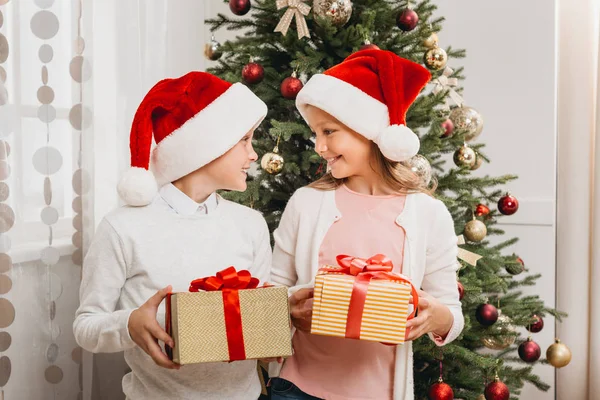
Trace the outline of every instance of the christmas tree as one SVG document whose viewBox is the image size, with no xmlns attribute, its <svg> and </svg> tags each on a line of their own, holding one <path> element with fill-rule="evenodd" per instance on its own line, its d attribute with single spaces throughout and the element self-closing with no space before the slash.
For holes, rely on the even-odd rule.
<svg viewBox="0 0 600 400">
<path fill-rule="evenodd" d="M 266 120 L 255 132 L 255 148 L 261 158 L 261 167 L 253 177 L 245 193 L 227 193 L 228 198 L 250 206 L 262 212 L 273 232 L 289 198 L 298 189 L 326 174 L 324 161 L 315 153 L 311 132 L 296 110 L 294 99 L 306 79 L 340 62 L 351 53 L 366 48 L 381 48 L 427 66 L 432 74 L 432 81 L 408 111 L 406 124 L 421 137 L 420 154 L 405 163 L 435 190 L 434 195 L 445 203 L 453 217 L 461 251 L 458 290 L 460 294 L 465 318 L 465 329 L 457 341 L 440 348 L 427 338 L 419 338 L 414 344 L 415 399 L 443 399 L 450 386 L 456 398 L 479 399 L 505 399 L 517 397 L 526 381 L 543 390 L 550 388 L 532 372 L 532 364 L 540 359 L 541 348 L 534 341 L 519 336 L 515 326 L 527 327 L 532 334 L 542 329 L 544 316 L 550 314 L 560 319 L 562 314 L 545 306 L 538 296 L 524 295 L 520 288 L 533 285 L 539 276 L 529 275 L 522 260 L 507 250 L 517 239 L 506 239 L 492 246 L 486 236 L 505 234 L 497 225 L 498 218 L 512 214 L 518 210 L 518 199 L 502 191 L 502 186 L 517 177 L 512 175 L 475 177 L 472 172 L 489 161 L 483 144 L 476 141 L 483 128 L 483 121 L 478 112 L 464 101 L 460 81 L 464 79 L 463 70 L 457 64 L 466 51 L 444 47 L 438 37 L 444 18 L 434 16 L 436 7 L 428 0 L 416 2 L 380 0 L 318 0 L 311 1 L 270 0 L 229 0 L 231 15 L 219 15 L 206 21 L 217 36 L 218 29 L 243 30 L 244 35 L 220 45 L 215 39 L 206 45 L 206 56 L 220 63 L 209 71 L 231 82 L 242 81 L 267 103 L 269 110 Z M 571 357 L 564 345 L 556 344 L 548 358 L 552 365 L 559 366 Z M 453 154 L 453 163 L 446 160 Z"/>
</svg>

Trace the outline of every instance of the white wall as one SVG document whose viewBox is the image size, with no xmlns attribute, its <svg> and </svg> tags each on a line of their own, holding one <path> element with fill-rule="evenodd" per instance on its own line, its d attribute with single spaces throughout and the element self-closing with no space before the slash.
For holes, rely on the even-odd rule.
<svg viewBox="0 0 600 400">
<path fill-rule="evenodd" d="M 476 108 L 484 117 L 484 129 L 478 141 L 486 144 L 485 152 L 493 161 L 477 170 L 478 175 L 491 175 L 516 174 L 520 178 L 506 186 L 519 200 L 520 208 L 515 215 L 501 219 L 501 228 L 506 230 L 507 237 L 519 237 L 520 241 L 508 250 L 522 256 L 531 273 L 544 274 L 535 287 L 525 289 L 526 293 L 538 293 L 548 307 L 555 306 L 555 239 L 556 159 L 557 43 L 556 2 L 552 0 L 533 0 L 525 2 L 516 0 L 496 1 L 460 0 L 446 1 L 438 0 L 438 13 L 446 18 L 443 31 L 439 35 L 440 45 L 467 49 L 467 58 L 449 62 L 449 66 L 465 66 L 464 96 L 465 104 Z M 541 400 L 554 399 L 554 367 L 538 364 L 533 371 L 553 387 L 548 393 L 542 393 L 529 384 L 519 398 Z M 553 341 L 555 332 L 553 319 L 548 317 L 543 331 L 533 335 L 545 354 L 546 349 Z"/>
</svg>

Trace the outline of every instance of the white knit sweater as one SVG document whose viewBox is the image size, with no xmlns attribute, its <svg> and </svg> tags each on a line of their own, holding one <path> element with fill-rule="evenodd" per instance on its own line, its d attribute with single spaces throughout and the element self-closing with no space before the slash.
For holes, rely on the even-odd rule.
<svg viewBox="0 0 600 400">
<path fill-rule="evenodd" d="M 248 270 L 263 282 L 268 281 L 271 258 L 271 252 L 268 228 L 263 218 L 258 212 L 220 198 L 216 207 L 210 212 L 185 213 L 180 200 L 172 196 L 176 192 L 171 189 L 171 195 L 163 190 L 149 206 L 137 208 L 125 207 L 115 210 L 101 222 L 85 259 L 80 294 L 81 303 L 74 324 L 75 338 L 80 346 L 91 352 L 112 352 L 125 351 L 125 359 L 133 371 L 123 378 L 123 389 L 129 400 L 171 399 L 221 399 L 242 400 L 259 398 L 260 385 L 256 371 L 256 361 L 228 362 L 187 365 L 179 370 L 168 370 L 158 366 L 131 339 L 127 326 L 129 316 L 134 309 L 140 306 L 159 289 L 171 284 L 174 291 L 187 291 L 191 280 L 211 275 L 229 266 Z M 159 308 L 157 319 L 164 328 L 164 301 Z"/>
<path fill-rule="evenodd" d="M 415 287 L 420 288 L 448 306 L 454 317 L 453 327 L 443 342 L 435 342 L 439 345 L 447 344 L 457 338 L 464 326 L 461 304 L 459 300 L 456 279 L 457 263 L 457 240 L 451 216 L 443 203 L 425 194 L 408 194 L 403 212 L 396 217 L 396 223 L 404 228 L 406 234 L 403 267 L 403 274 L 409 277 Z M 290 286 L 292 292 L 300 287 L 312 287 L 319 267 L 318 256 L 321 244 L 330 226 L 343 217 L 335 205 L 335 190 L 325 191 L 310 188 L 301 188 L 292 196 L 283 214 L 278 229 L 274 232 L 275 244 L 271 277 L 272 282 Z M 397 347 L 396 353 L 394 387 L 394 400 L 414 400 L 412 341 Z M 278 365 L 270 363 L 270 376 L 276 376 L 279 371 Z"/>
</svg>

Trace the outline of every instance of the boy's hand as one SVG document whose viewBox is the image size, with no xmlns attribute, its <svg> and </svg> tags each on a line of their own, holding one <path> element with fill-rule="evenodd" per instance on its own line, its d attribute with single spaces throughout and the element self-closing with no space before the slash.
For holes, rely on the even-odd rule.
<svg viewBox="0 0 600 400">
<path fill-rule="evenodd" d="M 162 301 L 172 289 L 170 285 L 158 291 L 141 306 L 131 313 L 128 323 L 128 328 L 130 335 L 134 342 L 152 358 L 157 365 L 169 369 L 179 369 L 180 365 L 173 362 L 167 356 L 161 349 L 158 343 L 159 339 L 171 347 L 175 346 L 173 340 L 159 324 L 156 318 L 158 307 Z"/>
<path fill-rule="evenodd" d="M 314 289 L 310 288 L 305 288 L 299 290 L 290 296 L 289 301 L 292 324 L 299 330 L 310 334 L 312 317 L 312 308 Z"/>
</svg>

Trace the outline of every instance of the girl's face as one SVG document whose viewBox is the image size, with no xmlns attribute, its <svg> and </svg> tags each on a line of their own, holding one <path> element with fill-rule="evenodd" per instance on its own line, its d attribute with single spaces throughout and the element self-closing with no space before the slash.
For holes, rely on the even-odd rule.
<svg viewBox="0 0 600 400">
<path fill-rule="evenodd" d="M 258 157 L 252 146 L 253 129 L 246 134 L 237 144 L 226 153 L 205 166 L 202 169 L 211 179 L 219 189 L 241 191 L 245 191 L 247 186 L 246 182 L 248 170 L 252 162 L 256 161 Z"/>
<path fill-rule="evenodd" d="M 316 140 L 315 151 L 326 160 L 329 168 L 333 177 L 337 179 L 349 178 L 355 176 L 367 177 L 373 175 L 374 172 L 370 165 L 372 158 L 372 142 L 368 139 L 347 127 L 328 113 L 314 106 L 308 106 L 306 115 L 310 128 L 316 136 Z"/>
</svg>

